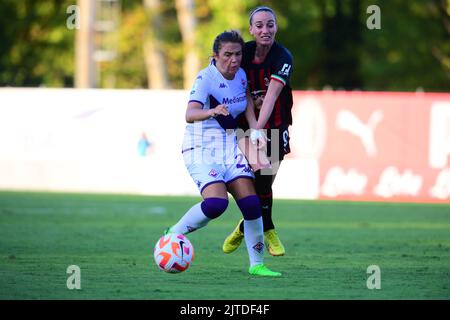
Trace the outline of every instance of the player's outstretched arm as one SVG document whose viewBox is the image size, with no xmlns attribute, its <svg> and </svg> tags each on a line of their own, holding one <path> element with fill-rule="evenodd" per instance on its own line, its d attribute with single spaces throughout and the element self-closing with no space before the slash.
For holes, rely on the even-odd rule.
<svg viewBox="0 0 450 320">
<path fill-rule="evenodd" d="M 247 89 L 247 107 L 245 112 L 245 116 L 250 128 L 252 131 L 251 132 L 250 139 L 252 143 L 257 145 L 258 149 L 260 149 L 266 146 L 267 142 L 266 136 L 261 132 L 259 130 L 255 129 L 257 124 L 256 116 L 254 111 L 255 107 L 253 100 L 251 97 L 250 93 Z"/>
<path fill-rule="evenodd" d="M 250 139 L 248 137 L 244 137 L 238 140 L 238 145 L 242 153 L 243 153 L 254 172 L 259 171 L 257 170 L 271 168 L 270 160 L 268 158 L 265 150 L 258 148 L 256 144 L 251 143 Z"/>
<path fill-rule="evenodd" d="M 255 112 L 254 110 L 255 108 L 253 100 L 250 94 L 250 93 L 248 89 L 246 93 L 247 99 L 247 105 L 245 113 L 245 116 L 250 128 L 256 128 L 257 122 Z"/>
<path fill-rule="evenodd" d="M 210 118 L 211 117 L 216 117 L 217 115 L 221 115 L 228 116 L 229 112 L 228 111 L 228 107 L 225 105 L 219 105 L 214 108 L 210 109 L 203 109 L 201 104 L 197 102 L 192 101 L 188 103 L 185 117 L 187 123 L 192 123 L 196 121 L 202 121 Z"/>
<path fill-rule="evenodd" d="M 256 129 L 263 129 L 270 117 L 274 107 L 275 103 L 279 96 L 284 86 L 283 84 L 278 81 L 271 80 L 268 89 L 264 98 L 263 102 L 257 123 Z"/>
</svg>

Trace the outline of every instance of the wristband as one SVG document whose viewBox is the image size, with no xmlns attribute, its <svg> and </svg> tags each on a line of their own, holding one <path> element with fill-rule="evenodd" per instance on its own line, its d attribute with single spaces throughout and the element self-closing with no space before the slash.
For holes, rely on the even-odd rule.
<svg viewBox="0 0 450 320">
<path fill-rule="evenodd" d="M 258 139 L 261 138 L 263 138 L 263 135 L 260 130 L 252 129 L 251 130 L 250 139 L 253 144 L 256 144 Z"/>
</svg>

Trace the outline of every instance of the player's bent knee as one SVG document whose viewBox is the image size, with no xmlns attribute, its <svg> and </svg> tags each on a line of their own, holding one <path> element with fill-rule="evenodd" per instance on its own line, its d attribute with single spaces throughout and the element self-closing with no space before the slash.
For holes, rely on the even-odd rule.
<svg viewBox="0 0 450 320">
<path fill-rule="evenodd" d="M 237 201 L 237 203 L 242 213 L 245 220 L 252 220 L 260 218 L 262 215 L 260 200 L 259 200 L 258 196 L 254 195 L 250 195 Z"/>
<path fill-rule="evenodd" d="M 228 203 L 228 199 L 218 198 L 206 198 L 201 204 L 201 208 L 203 212 L 208 218 L 213 219 L 214 219 L 220 216 L 227 209 Z"/>
</svg>

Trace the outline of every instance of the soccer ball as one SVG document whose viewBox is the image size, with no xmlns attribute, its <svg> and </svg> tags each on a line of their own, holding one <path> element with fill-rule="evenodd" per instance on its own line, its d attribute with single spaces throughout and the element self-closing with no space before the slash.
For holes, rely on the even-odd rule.
<svg viewBox="0 0 450 320">
<path fill-rule="evenodd" d="M 156 244 L 154 250 L 154 258 L 157 265 L 163 271 L 170 273 L 179 273 L 185 271 L 189 267 L 191 262 L 194 258 L 194 249 L 191 243 L 184 235 L 175 233 L 170 233 L 161 237 Z"/>
</svg>

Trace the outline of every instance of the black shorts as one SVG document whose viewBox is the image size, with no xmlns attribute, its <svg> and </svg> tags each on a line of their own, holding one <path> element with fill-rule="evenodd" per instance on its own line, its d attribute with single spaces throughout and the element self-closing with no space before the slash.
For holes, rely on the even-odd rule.
<svg viewBox="0 0 450 320">
<path fill-rule="evenodd" d="M 270 159 L 272 163 L 283 160 L 285 155 L 290 153 L 290 142 L 289 144 L 290 139 L 289 135 L 288 126 L 284 126 L 277 129 L 268 129 L 266 131 L 268 139 L 270 139 L 267 144 L 267 154 Z M 278 155 L 274 154 L 275 159 L 272 159 L 272 148 L 278 148 Z"/>
</svg>

